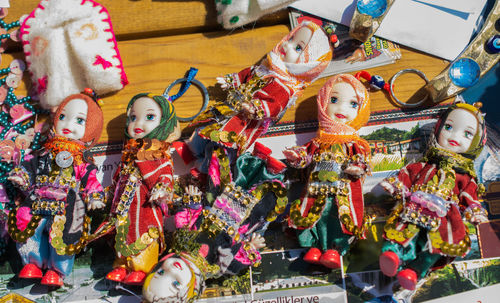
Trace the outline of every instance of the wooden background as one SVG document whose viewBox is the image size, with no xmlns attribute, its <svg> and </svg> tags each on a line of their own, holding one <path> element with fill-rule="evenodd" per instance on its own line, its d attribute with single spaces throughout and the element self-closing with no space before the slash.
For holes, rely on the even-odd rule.
<svg viewBox="0 0 500 303">
<path fill-rule="evenodd" d="M 211 96 L 216 98 L 222 96 L 222 92 L 215 85 L 215 77 L 239 71 L 260 61 L 289 30 L 288 14 L 285 10 L 266 17 L 242 29 L 227 31 L 217 24 L 214 0 L 101 0 L 100 3 L 107 7 L 111 17 L 124 65 L 130 84 L 121 91 L 105 98 L 103 107 L 105 127 L 100 142 L 118 142 L 122 140 L 125 121 L 125 108 L 132 96 L 141 92 L 149 92 L 159 94 L 171 83 L 182 76 L 191 66 L 199 69 L 196 78 L 207 87 Z M 447 66 L 447 61 L 402 47 L 402 59 L 393 64 L 367 70 L 372 74 L 378 74 L 387 80 L 398 71 L 405 68 L 416 68 L 423 71 L 430 80 Z M 325 78 L 317 81 L 306 89 L 298 101 L 296 106 L 288 110 L 281 121 L 293 121 L 314 120 L 316 116 L 315 96 L 326 80 Z M 396 94 L 400 100 L 405 100 L 414 95 L 425 82 L 414 74 L 405 74 L 396 81 Z M 196 112 L 201 104 L 201 95 L 196 89 L 190 89 L 185 95 L 174 103 L 179 116 L 191 116 Z M 21 15 L 30 13 L 38 4 L 38 0 L 12 0 L 6 22 L 15 21 Z M 372 100 L 371 111 L 377 111 L 395 108 L 384 92 L 375 92 L 371 94 Z M 22 53 L 15 52 L 10 54 L 4 54 L 0 68 L 7 67 L 13 57 L 22 57 Z M 24 86 L 15 91 L 19 95 L 25 90 Z M 300 107 L 300 114 L 295 110 Z"/>
</svg>

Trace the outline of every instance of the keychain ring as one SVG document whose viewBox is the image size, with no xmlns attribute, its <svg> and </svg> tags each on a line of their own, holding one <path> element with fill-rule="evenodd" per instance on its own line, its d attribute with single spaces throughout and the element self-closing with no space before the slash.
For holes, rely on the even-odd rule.
<svg viewBox="0 0 500 303">
<path fill-rule="evenodd" d="M 423 104 L 428 98 L 428 94 L 423 97 L 422 99 L 415 103 L 408 103 L 400 101 L 395 95 L 393 89 L 395 80 L 400 76 L 407 73 L 412 73 L 416 74 L 422 78 L 426 83 L 426 84 L 430 83 L 428 79 L 422 71 L 416 69 L 408 68 L 410 69 L 405 69 L 401 70 L 394 75 L 390 80 L 389 85 L 389 91 L 391 96 L 396 103 L 403 107 L 410 108 L 414 108 L 419 106 Z"/>
<path fill-rule="evenodd" d="M 205 86 L 201 82 L 196 79 L 187 77 L 185 78 L 181 78 L 176 80 L 167 87 L 162 95 L 164 96 L 173 103 L 177 98 L 171 98 L 168 94 L 172 88 L 176 85 L 180 83 L 187 83 L 183 85 L 187 85 L 186 91 L 190 84 L 193 84 L 198 87 L 201 91 L 203 96 L 203 103 L 198 113 L 192 116 L 188 117 L 181 117 L 177 116 L 177 120 L 184 122 L 188 122 L 193 120 L 197 118 L 201 113 L 205 111 L 208 105 L 209 101 L 209 97 L 208 92 Z"/>
</svg>

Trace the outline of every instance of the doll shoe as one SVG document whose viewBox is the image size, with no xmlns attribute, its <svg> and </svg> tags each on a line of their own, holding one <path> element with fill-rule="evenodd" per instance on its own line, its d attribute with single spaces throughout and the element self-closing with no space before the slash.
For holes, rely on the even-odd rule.
<svg viewBox="0 0 500 303">
<path fill-rule="evenodd" d="M 140 271 L 134 271 L 127 275 L 123 281 L 123 283 L 131 285 L 141 285 L 143 284 L 146 277 L 146 275 L 144 272 Z"/>
<path fill-rule="evenodd" d="M 391 277 L 396 276 L 400 261 L 398 255 L 395 253 L 391 251 L 386 251 L 380 255 L 379 260 L 379 266 L 383 274 L 387 276 Z"/>
<path fill-rule="evenodd" d="M 403 288 L 410 290 L 414 290 L 416 286 L 417 282 L 417 275 L 415 271 L 411 269 L 404 269 L 397 274 L 397 277 L 398 281 Z"/>
<path fill-rule="evenodd" d="M 341 264 L 340 256 L 338 252 L 336 250 L 330 249 L 329 249 L 322 255 L 319 261 L 321 265 L 331 269 L 335 269 L 340 268 Z"/>
<path fill-rule="evenodd" d="M 34 264 L 28 263 L 30 264 L 26 264 L 22 269 L 19 274 L 19 278 L 26 278 L 24 279 L 31 278 L 38 278 L 36 279 L 42 278 L 43 274 L 41 269 L 37 266 Z"/>
<path fill-rule="evenodd" d="M 61 276 L 56 272 L 52 270 L 48 270 L 43 277 L 41 281 L 42 286 L 43 285 L 52 286 L 57 286 L 59 287 L 63 285 L 63 280 Z"/>
<path fill-rule="evenodd" d="M 313 264 L 320 264 L 319 260 L 320 260 L 322 254 L 320 250 L 317 248 L 313 247 L 308 250 L 308 252 L 304 255 L 303 259 L 305 262 Z"/>
<path fill-rule="evenodd" d="M 195 158 L 192 153 L 189 147 L 185 142 L 180 141 L 176 141 L 172 143 L 172 145 L 175 149 L 186 165 L 195 160 Z"/>
<path fill-rule="evenodd" d="M 122 282 L 125 278 L 126 277 L 128 272 L 127 271 L 124 267 L 118 267 L 114 269 L 106 275 L 106 279 L 117 282 Z"/>
</svg>

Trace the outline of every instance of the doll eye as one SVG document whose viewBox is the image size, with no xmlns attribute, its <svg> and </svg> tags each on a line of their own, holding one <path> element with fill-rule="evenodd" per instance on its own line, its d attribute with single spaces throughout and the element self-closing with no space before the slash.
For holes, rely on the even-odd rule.
<svg viewBox="0 0 500 303">
<path fill-rule="evenodd" d="M 338 100 L 337 97 L 331 97 L 331 103 L 335 104 L 335 102 L 336 104 Z"/>
<path fill-rule="evenodd" d="M 149 121 L 153 121 L 155 119 L 155 115 L 153 114 L 148 114 L 146 117 L 147 120 Z"/>
<path fill-rule="evenodd" d="M 465 131 L 465 138 L 469 139 L 473 137 L 473 134 L 471 132 L 467 131 Z"/>
<path fill-rule="evenodd" d="M 84 125 L 85 121 L 85 119 L 81 118 L 76 118 L 77 123 L 81 125 Z"/>
<path fill-rule="evenodd" d="M 181 285 L 179 281 L 175 280 L 172 282 L 172 284 L 176 289 L 180 289 Z"/>
<path fill-rule="evenodd" d="M 355 109 L 355 108 L 359 108 L 357 107 L 359 106 L 357 102 L 351 101 L 351 107 Z"/>
<path fill-rule="evenodd" d="M 164 273 L 164 269 L 160 269 L 156 272 L 160 275 L 163 275 Z"/>
<path fill-rule="evenodd" d="M 452 129 L 452 126 L 451 125 L 447 123 L 447 124 L 444 125 L 444 129 L 448 131 Z"/>
<path fill-rule="evenodd" d="M 62 120 L 64 120 L 65 116 L 64 114 L 60 114 L 59 118 L 60 122 Z"/>
<path fill-rule="evenodd" d="M 301 52 L 302 50 L 302 46 L 298 45 L 297 45 L 295 49 L 296 52 Z"/>
<path fill-rule="evenodd" d="M 135 120 L 136 122 L 136 115 L 131 115 L 130 117 L 130 121 L 134 122 Z"/>
</svg>

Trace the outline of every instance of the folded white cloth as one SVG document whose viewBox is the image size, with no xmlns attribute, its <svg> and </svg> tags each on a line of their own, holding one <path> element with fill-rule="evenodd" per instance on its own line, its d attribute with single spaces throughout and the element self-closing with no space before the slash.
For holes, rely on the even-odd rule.
<svg viewBox="0 0 500 303">
<path fill-rule="evenodd" d="M 0 0 L 0 8 L 9 8 L 10 6 L 9 0 Z"/>
<path fill-rule="evenodd" d="M 235 28 L 249 23 L 255 21 L 264 15 L 272 13 L 287 6 L 289 4 L 296 0 L 216 0 L 217 20 L 224 28 L 229 29 Z"/>
<path fill-rule="evenodd" d="M 26 58 L 34 86 L 38 94 L 42 107 L 49 109 L 60 104 L 63 99 L 69 95 L 83 91 L 87 87 L 91 88 L 100 95 L 119 90 L 128 83 L 119 53 L 109 14 L 103 6 L 92 0 L 41 0 L 38 6 L 24 21 L 21 27 L 21 37 Z"/>
</svg>

